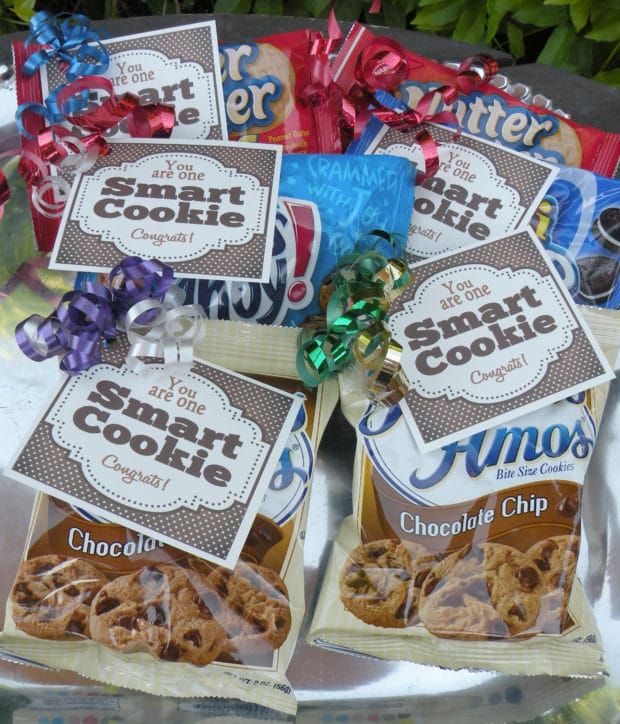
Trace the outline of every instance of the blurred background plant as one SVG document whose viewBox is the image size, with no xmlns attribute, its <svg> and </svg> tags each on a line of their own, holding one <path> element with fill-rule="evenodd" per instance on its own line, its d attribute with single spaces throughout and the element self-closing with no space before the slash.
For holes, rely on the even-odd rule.
<svg viewBox="0 0 620 724">
<path fill-rule="evenodd" d="M 517 63 L 541 63 L 565 69 L 620 88 L 620 0 L 483 0 L 382 0 L 381 13 L 369 15 L 370 0 L 336 0 L 336 13 L 340 21 L 362 20 L 370 24 L 403 29 L 413 29 L 502 50 L 511 54 Z M 16 0 L 0 0 L 0 32 L 12 32 L 24 28 L 34 11 L 44 9 L 53 12 L 81 12 L 93 19 L 181 13 L 230 13 L 301 16 L 318 18 L 327 16 L 333 0 Z"/>
</svg>

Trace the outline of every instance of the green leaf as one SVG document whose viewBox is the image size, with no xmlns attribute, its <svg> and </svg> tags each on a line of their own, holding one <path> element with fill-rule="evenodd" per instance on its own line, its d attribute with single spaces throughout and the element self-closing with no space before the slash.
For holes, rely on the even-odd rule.
<svg viewBox="0 0 620 724">
<path fill-rule="evenodd" d="M 233 13 L 246 14 L 250 12 L 251 6 L 251 0 L 216 0 L 214 8 L 215 12 L 224 13 Z"/>
<path fill-rule="evenodd" d="M 30 20 L 34 13 L 34 8 L 36 0 L 17 0 L 13 4 L 12 9 L 16 16 L 27 23 Z"/>
<path fill-rule="evenodd" d="M 568 58 L 576 36 L 574 28 L 568 23 L 564 23 L 553 30 L 538 57 L 537 62 L 548 65 L 561 65 L 565 64 Z"/>
<path fill-rule="evenodd" d="M 620 87 L 620 68 L 609 71 L 603 71 L 594 75 L 594 80 L 614 86 Z"/>
<path fill-rule="evenodd" d="M 506 15 L 514 6 L 513 0 L 487 0 L 487 25 L 486 40 L 487 44 L 491 44 L 493 39 L 496 37 L 500 24 Z"/>
<path fill-rule="evenodd" d="M 422 7 L 423 3 L 420 3 L 420 9 L 416 14 L 412 22 L 418 29 L 432 31 L 443 30 L 451 27 L 462 13 L 467 4 L 466 0 L 459 2 L 454 2 L 451 0 L 445 0 L 427 7 Z"/>
<path fill-rule="evenodd" d="M 556 27 L 568 20 L 569 13 L 566 7 L 554 7 L 537 4 L 533 7 L 525 8 L 514 13 L 511 19 L 517 22 L 536 27 Z"/>
<path fill-rule="evenodd" d="M 591 13 L 591 20 L 592 30 L 586 33 L 584 37 L 600 42 L 617 42 L 620 38 L 620 13 L 614 10 L 598 7 L 594 7 Z"/>
<path fill-rule="evenodd" d="M 282 15 L 283 9 L 283 4 L 282 0 L 255 0 L 253 11 L 254 13 L 264 15 Z"/>
<path fill-rule="evenodd" d="M 165 9 L 166 0 L 148 0 L 147 6 L 150 14 L 156 15 L 165 14 L 166 7 Z"/>
<path fill-rule="evenodd" d="M 485 0 L 472 0 L 470 4 L 462 12 L 452 34 L 453 39 L 473 44 L 483 43 L 485 38 L 486 10 L 486 4 Z"/>
<path fill-rule="evenodd" d="M 513 58 L 518 59 L 525 57 L 525 48 L 523 31 L 520 27 L 512 23 L 507 23 L 507 34 L 509 46 L 509 51 Z"/>
<path fill-rule="evenodd" d="M 303 5 L 304 9 L 314 18 L 319 18 L 324 16 L 324 14 L 331 5 L 331 0 L 304 0 Z"/>
<path fill-rule="evenodd" d="M 174 0 L 148 0 L 148 8 L 151 15 L 168 15 L 177 14 L 178 11 L 177 4 Z M 185 2 L 181 2 L 180 10 L 182 11 L 185 4 Z"/>
<path fill-rule="evenodd" d="M 571 49 L 570 54 L 569 63 L 573 72 L 577 73 L 585 77 L 591 77 L 593 73 L 595 43 L 579 35 L 577 35 Z"/>
<path fill-rule="evenodd" d="M 584 29 L 588 21 L 593 0 L 573 0 L 569 7 L 571 20 L 575 28 L 578 32 Z"/>
<path fill-rule="evenodd" d="M 385 24 L 389 27 L 403 28 L 407 28 L 408 15 L 416 8 L 416 2 L 413 0 L 406 2 L 393 2 L 382 0 L 382 11 Z M 375 16 L 367 15 L 367 21 L 372 23 Z"/>
<path fill-rule="evenodd" d="M 404 11 L 410 14 L 417 8 L 419 4 L 418 0 L 396 0 L 395 4 Z M 405 28 L 407 25 L 405 23 Z"/>
<path fill-rule="evenodd" d="M 338 4 L 337 8 L 338 18 L 341 21 L 356 21 L 359 17 L 362 11 L 362 4 L 361 0 L 338 0 Z"/>
</svg>

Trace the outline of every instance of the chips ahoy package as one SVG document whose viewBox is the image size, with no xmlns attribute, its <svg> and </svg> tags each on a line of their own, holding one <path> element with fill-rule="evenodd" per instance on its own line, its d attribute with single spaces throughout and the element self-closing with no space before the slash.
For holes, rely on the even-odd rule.
<svg viewBox="0 0 620 724">
<path fill-rule="evenodd" d="M 186 303 L 199 303 L 210 319 L 227 319 L 273 325 L 299 326 L 309 317 L 321 312 L 320 297 L 321 287 L 342 256 L 350 252 L 361 237 L 377 230 L 405 240 L 407 235 L 413 207 L 416 167 L 409 159 L 393 156 L 360 156 L 317 154 L 284 154 L 282 161 L 270 280 L 266 283 L 233 282 L 218 280 L 182 279 L 179 283 L 186 292 Z"/>
</svg>

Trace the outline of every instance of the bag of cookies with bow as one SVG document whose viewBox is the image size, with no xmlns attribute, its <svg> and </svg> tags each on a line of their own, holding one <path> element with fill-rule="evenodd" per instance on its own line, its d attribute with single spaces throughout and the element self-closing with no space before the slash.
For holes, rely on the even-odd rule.
<svg viewBox="0 0 620 724">
<path fill-rule="evenodd" d="M 350 364 L 337 370 L 343 411 L 357 434 L 352 486 L 352 514 L 342 521 L 333 544 L 307 638 L 314 645 L 378 657 L 456 669 L 471 668 L 514 675 L 605 676 L 603 643 L 578 575 L 579 552 L 583 545 L 582 494 L 599 430 L 620 342 L 620 320 L 615 310 L 578 306 L 530 227 L 501 237 L 414 263 L 385 296 L 383 322 L 355 326 L 349 309 L 329 331 L 351 354 Z M 355 285 L 358 301 L 376 298 L 375 284 L 386 277 L 386 267 L 369 279 L 348 268 L 336 286 L 345 300 Z M 317 339 L 303 359 L 314 375 Z M 562 327 L 568 336 L 552 341 Z"/>
<path fill-rule="evenodd" d="M 103 348 L 100 362 L 64 379 L 7 473 L 38 489 L 23 554 L 12 585 L 0 639 L 3 647 L 24 661 L 72 671 L 102 682 L 164 696 L 184 706 L 213 697 L 237 700 L 242 707 L 290 715 L 296 711 L 296 699 L 286 675 L 305 613 L 303 549 L 308 501 L 318 444 L 338 398 L 336 381 L 308 391 L 296 375 L 296 329 L 204 320 L 206 337 L 195 338 L 192 363 L 161 364 L 159 357 L 140 356 L 141 370 L 129 370 L 130 342 L 120 334 Z"/>
<path fill-rule="evenodd" d="M 469 57 L 455 68 L 422 56 L 403 47 L 393 39 L 381 35 L 360 23 L 355 22 L 338 50 L 332 66 L 333 78 L 347 102 L 347 124 L 350 130 L 348 137 L 355 136 L 356 117 L 365 113 L 377 90 L 384 90 L 398 97 L 408 108 L 417 113 L 420 122 L 433 121 L 444 124 L 450 115 L 461 130 L 474 136 L 555 164 L 580 168 L 611 178 L 617 175 L 617 161 L 620 150 L 620 135 L 578 123 L 562 112 L 526 102 L 512 94 L 505 78 L 498 76 L 498 63 L 492 56 L 485 54 Z"/>
</svg>

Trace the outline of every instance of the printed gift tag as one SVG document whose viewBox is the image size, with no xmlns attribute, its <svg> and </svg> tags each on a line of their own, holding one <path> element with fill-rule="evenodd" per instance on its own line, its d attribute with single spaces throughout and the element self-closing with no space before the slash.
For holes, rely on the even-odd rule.
<svg viewBox="0 0 620 724">
<path fill-rule="evenodd" d="M 172 267 L 178 276 L 266 282 L 269 276 L 282 148 L 273 145 L 200 141 L 189 143 L 179 141 L 131 140 L 110 144 L 111 153 L 98 159 L 89 170 L 77 176 L 70 193 L 54 247 L 50 267 L 55 268 L 107 272 L 127 256 L 155 258 Z"/>
<path fill-rule="evenodd" d="M 125 363 L 129 344 L 123 336 L 103 351 L 103 362 L 74 377 L 65 377 L 57 393 L 43 412 L 23 446 L 6 469 L 11 477 L 85 510 L 222 565 L 232 567 L 237 560 L 300 411 L 303 398 L 195 359 L 191 369 L 150 364 L 146 374 L 133 373 Z"/>
<path fill-rule="evenodd" d="M 414 281 L 393 304 L 388 325 L 395 339 L 403 346 L 402 365 L 411 387 L 400 404 L 421 452 L 428 451 L 570 396 L 614 377 L 614 373 L 580 316 L 566 288 L 530 229 L 413 265 Z"/>
<path fill-rule="evenodd" d="M 165 103 L 175 108 L 175 127 L 172 133 L 173 139 L 198 139 L 227 140 L 227 129 L 219 60 L 219 53 L 215 20 L 195 24 L 110 39 L 102 41 L 110 57 L 109 68 L 102 75 L 111 82 L 114 92 L 119 96 L 128 91 L 138 95 L 141 104 Z M 56 62 L 42 68 L 42 92 L 43 98 L 67 80 Z M 110 142 L 129 137 L 126 122 L 123 121 L 106 132 L 105 136 Z M 89 95 L 89 102 L 94 106 L 104 100 L 94 88 Z M 81 135 L 78 129 L 76 135 Z"/>
<path fill-rule="evenodd" d="M 427 123 L 426 128 L 438 144 L 439 168 L 437 172 L 417 184 L 412 221 L 408 234 L 407 251 L 412 259 L 423 259 L 502 236 L 528 225 L 545 193 L 559 170 L 550 164 L 462 133 L 456 139 L 454 129 Z M 375 120 L 366 139 L 362 136 L 363 153 L 396 155 L 404 157 L 424 168 L 424 152 L 414 136 L 389 127 Z"/>
</svg>

